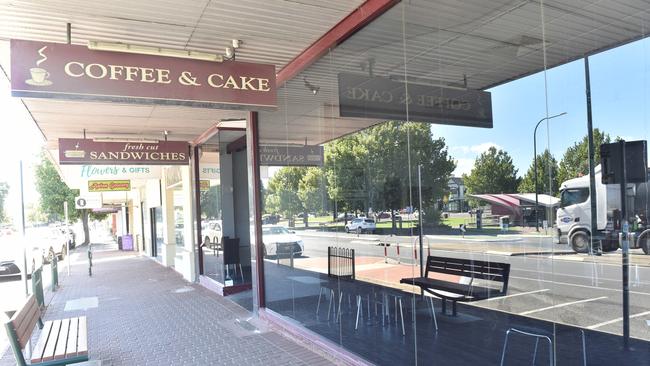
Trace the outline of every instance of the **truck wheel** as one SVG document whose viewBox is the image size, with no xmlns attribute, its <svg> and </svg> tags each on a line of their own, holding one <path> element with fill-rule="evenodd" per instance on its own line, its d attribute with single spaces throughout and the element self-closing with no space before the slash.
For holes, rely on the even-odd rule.
<svg viewBox="0 0 650 366">
<path fill-rule="evenodd" d="M 349 229 L 346 225 L 345 230 L 345 232 L 348 233 L 351 231 Z"/>
<path fill-rule="evenodd" d="M 570 241 L 573 250 L 577 253 L 587 253 L 589 249 L 589 244 L 590 238 L 588 233 L 583 231 L 577 231 L 571 236 Z"/>
<path fill-rule="evenodd" d="M 645 239 L 647 240 L 643 240 L 640 244 L 642 245 L 640 245 L 645 255 L 650 255 L 650 239 Z"/>
</svg>

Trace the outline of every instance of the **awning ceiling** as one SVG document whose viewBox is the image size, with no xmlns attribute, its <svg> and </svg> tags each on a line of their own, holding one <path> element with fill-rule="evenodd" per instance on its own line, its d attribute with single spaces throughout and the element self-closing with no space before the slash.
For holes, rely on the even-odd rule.
<svg viewBox="0 0 650 366">
<path fill-rule="evenodd" d="M 325 141 L 343 134 L 350 133 L 381 121 L 372 120 L 325 118 L 339 115 L 338 106 L 337 76 L 341 71 L 369 75 L 368 60 L 373 63 L 373 75 L 404 81 L 406 73 L 411 83 L 484 89 L 580 58 L 586 55 L 645 37 L 650 25 L 650 2 L 635 0 L 592 0 L 570 1 L 545 0 L 543 8 L 538 1 L 506 0 L 485 1 L 481 0 L 456 1 L 452 0 L 412 0 L 397 5 L 339 46 L 332 52 L 298 76 L 279 93 L 279 98 L 289 101 L 289 107 L 283 106 L 280 114 L 265 113 L 260 136 L 270 142 L 303 143 L 307 135 L 312 142 Z M 315 96 L 308 85 L 320 88 Z"/>
<path fill-rule="evenodd" d="M 264 113 L 261 117 L 261 138 L 267 141 L 297 143 L 321 143 L 369 126 L 380 121 L 359 119 L 342 119 L 338 117 L 336 75 L 340 72 L 368 73 L 368 61 L 372 59 L 374 75 L 403 79 L 405 66 L 411 81 L 441 85 L 466 86 L 473 89 L 483 89 L 579 58 L 585 55 L 644 37 L 650 26 L 650 2 L 642 0 L 546 0 L 541 2 L 526 0 L 412 0 L 400 3 L 339 46 L 329 55 L 314 64 L 279 91 L 278 100 L 291 102 L 289 107 L 281 106 L 280 113 Z M 275 64 L 277 71 L 364 1 L 360 0 L 302 0 L 298 1 L 220 0 L 188 1 L 164 0 L 119 1 L 81 0 L 24 1 L 0 0 L 0 64 L 9 71 L 7 39 L 15 38 L 62 42 L 66 40 L 65 23 L 72 22 L 72 43 L 84 44 L 90 39 L 221 53 L 234 37 L 245 43 L 237 53 L 238 60 Z M 160 138 L 163 129 L 169 130 L 172 139 L 190 140 L 221 119 L 245 118 L 245 112 L 191 108 L 25 99 L 26 103 L 49 142 L 61 137 L 80 136 L 84 127 L 89 137 Z M 320 87 L 315 96 L 306 84 Z"/>
<path fill-rule="evenodd" d="M 189 49 L 221 54 L 234 38 L 245 42 L 237 52 L 237 60 L 274 64 L 278 70 L 363 2 L 362 0 L 303 0 L 297 1 L 275 0 L 207 0 L 197 1 L 159 0 L 50 0 L 46 1 L 32 0 L 0 0 L 0 64 L 7 73 L 10 71 L 8 39 L 21 39 L 66 42 L 66 23 L 72 23 L 72 44 L 85 44 L 90 40 L 128 43 L 178 49 Z M 169 139 L 190 141 L 222 119 L 246 119 L 247 112 L 183 107 L 179 107 L 25 99 L 25 102 L 48 141 L 48 147 L 54 147 L 59 137 L 81 137 L 85 127 L 88 138 L 103 137 L 160 139 L 164 129 L 170 132 Z"/>
</svg>

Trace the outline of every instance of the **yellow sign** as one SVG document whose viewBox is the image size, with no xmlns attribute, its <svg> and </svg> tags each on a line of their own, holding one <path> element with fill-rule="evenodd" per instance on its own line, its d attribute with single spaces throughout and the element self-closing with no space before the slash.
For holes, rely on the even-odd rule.
<svg viewBox="0 0 650 366">
<path fill-rule="evenodd" d="M 130 191 L 131 187 L 130 180 L 88 180 L 88 192 L 103 192 L 126 191 Z"/>
<path fill-rule="evenodd" d="M 210 188 L 210 181 L 208 180 L 200 180 L 200 190 L 203 191 L 208 191 Z"/>
</svg>

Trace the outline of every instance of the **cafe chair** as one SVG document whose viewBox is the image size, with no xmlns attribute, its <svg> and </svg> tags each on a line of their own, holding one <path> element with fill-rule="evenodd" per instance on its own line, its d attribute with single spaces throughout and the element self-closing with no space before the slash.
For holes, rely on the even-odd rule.
<svg viewBox="0 0 650 366">
<path fill-rule="evenodd" d="M 506 332 L 504 346 L 502 352 L 500 365 L 502 366 L 505 364 L 505 360 L 510 334 L 512 333 L 528 337 L 532 337 L 535 338 L 535 346 L 533 352 L 533 356 L 532 365 L 535 365 L 539 343 L 542 340 L 548 343 L 549 361 L 549 366 L 556 366 L 556 359 L 553 350 L 553 333 L 539 329 L 509 328 Z M 583 366 L 587 366 L 586 343 L 584 330 L 580 329 L 581 335 L 583 359 Z"/>
</svg>

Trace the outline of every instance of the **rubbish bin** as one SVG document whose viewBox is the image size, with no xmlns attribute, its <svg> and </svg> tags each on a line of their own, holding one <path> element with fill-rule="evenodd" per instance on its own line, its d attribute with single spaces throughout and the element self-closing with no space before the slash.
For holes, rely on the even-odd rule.
<svg viewBox="0 0 650 366">
<path fill-rule="evenodd" d="M 133 236 L 129 234 L 120 237 L 121 239 L 121 246 L 120 250 L 128 251 L 132 251 L 134 250 L 133 241 Z M 119 243 L 119 238 L 118 241 Z"/>
</svg>

